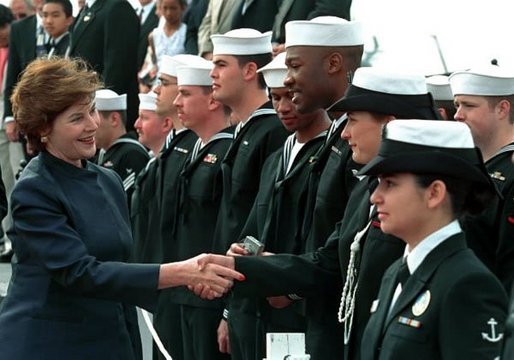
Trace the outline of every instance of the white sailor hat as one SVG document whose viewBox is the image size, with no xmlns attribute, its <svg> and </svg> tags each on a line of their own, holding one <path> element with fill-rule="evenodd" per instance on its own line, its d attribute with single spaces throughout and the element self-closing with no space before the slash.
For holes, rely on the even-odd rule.
<svg viewBox="0 0 514 360">
<path fill-rule="evenodd" d="M 95 97 L 96 107 L 100 111 L 121 111 L 127 109 L 127 99 L 126 101 L 127 95 L 125 94 L 119 95 L 112 90 L 108 89 L 101 89 L 96 91 Z"/>
<path fill-rule="evenodd" d="M 514 94 L 514 72 L 502 68 L 498 66 L 489 65 L 489 66 L 474 70 L 458 71 L 450 75 L 449 80 L 453 95 L 499 96 L 510 95 Z"/>
<path fill-rule="evenodd" d="M 210 36 L 213 44 L 213 55 L 254 55 L 271 53 L 272 51 L 271 37 L 272 35 L 271 31 L 263 33 L 259 32 L 258 30 L 246 28 L 242 28 L 238 29 L 232 30 L 224 34 L 215 34 Z"/>
<path fill-rule="evenodd" d="M 284 83 L 287 73 L 287 67 L 285 63 L 286 53 L 282 52 L 275 57 L 272 61 L 258 70 L 256 71 L 263 74 L 266 84 L 270 88 L 280 88 L 285 87 Z"/>
<path fill-rule="evenodd" d="M 361 22 L 350 21 L 334 16 L 321 16 L 308 20 L 297 20 L 287 22 L 285 26 L 286 37 L 285 44 L 286 48 L 293 46 L 318 46 L 341 47 L 364 45 L 364 32 Z"/>
<path fill-rule="evenodd" d="M 453 101 L 453 96 L 448 78 L 448 76 L 442 75 L 433 75 L 435 76 L 430 76 L 426 78 L 427 89 L 433 96 L 434 100 L 441 101 Z"/>
<path fill-rule="evenodd" d="M 438 119 L 432 97 L 428 93 L 424 75 L 411 73 L 402 73 L 386 69 L 366 67 L 356 69 L 352 82 L 347 89 L 344 97 L 329 109 L 334 110 L 347 112 L 352 111 L 364 111 L 394 115 L 399 118 L 411 118 Z"/>
<path fill-rule="evenodd" d="M 359 171 L 359 175 L 378 175 L 400 173 L 407 173 L 433 175 L 445 175 L 453 178 L 467 180 L 474 184 L 491 195 L 496 194 L 496 189 L 484 165 L 480 151 L 475 147 L 470 129 L 463 122 L 410 119 L 408 120 L 393 120 L 387 123 L 382 134 L 382 139 L 378 155 Z"/>
<path fill-rule="evenodd" d="M 165 55 L 162 57 L 159 72 L 166 75 L 170 76 L 177 77 L 177 68 L 181 66 L 192 64 L 196 64 L 202 61 L 206 61 L 206 60 L 196 55 L 186 54 L 180 54 L 173 56 Z"/>
<path fill-rule="evenodd" d="M 198 58 L 203 59 L 197 63 L 183 66 L 179 66 L 177 70 L 177 84 L 180 86 L 186 85 L 193 86 L 205 86 L 212 87 L 212 78 L 210 77 L 210 73 L 213 67 L 212 62 L 206 60 L 200 57 Z"/>
<path fill-rule="evenodd" d="M 139 104 L 139 110 L 144 110 L 155 111 L 156 109 L 156 104 L 157 94 L 152 91 L 148 93 L 141 93 L 138 95 L 140 103 Z"/>
</svg>

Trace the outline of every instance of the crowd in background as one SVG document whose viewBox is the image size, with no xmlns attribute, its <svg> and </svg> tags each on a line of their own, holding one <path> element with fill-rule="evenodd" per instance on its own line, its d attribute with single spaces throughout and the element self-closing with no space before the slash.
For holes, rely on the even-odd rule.
<svg viewBox="0 0 514 360">
<path fill-rule="evenodd" d="M 70 0 L 11 0 L 10 7 L 0 6 L 0 66 L 1 100 L 0 161 L 5 197 L 1 202 L 3 248 L 1 261 L 28 260 L 22 242 L 40 230 L 23 228 L 21 194 L 10 200 L 18 178 L 26 179 L 44 165 L 57 173 L 55 122 L 61 112 L 46 106 L 39 116 L 53 128 L 46 136 L 16 117 L 27 105 L 20 96 L 26 69 L 36 78 L 56 62 L 79 78 L 86 73 L 66 66 L 81 58 L 98 79 L 88 91 L 95 100 L 72 105 L 87 105 L 95 139 L 96 152 L 80 158 L 114 171 L 124 192 L 123 204 L 112 200 L 130 223 L 131 249 L 121 260 L 135 264 L 129 272 L 139 279 L 135 265 L 147 264 L 145 274 L 154 277 L 158 270 L 148 264 L 173 264 L 198 259 L 198 266 L 218 266 L 242 273 L 246 278 L 224 297 L 208 281 L 188 282 L 138 282 L 132 290 L 125 279 L 107 285 L 117 289 L 106 296 L 100 280 L 98 297 L 149 308 L 154 314 L 153 325 L 159 336 L 152 355 L 159 360 L 166 351 L 175 359 L 264 359 L 267 332 L 305 332 L 306 350 L 312 359 L 411 359 L 414 353 L 425 359 L 512 356 L 510 331 L 514 329 L 507 304 L 514 277 L 514 124 L 514 76 L 496 66 L 431 77 L 360 66 L 365 43 L 362 24 L 350 20 L 351 0 L 142 0 L 135 10 L 127 0 L 85 0 L 75 18 Z M 59 289 L 47 288 L 66 298 L 70 263 L 49 269 L 45 257 L 51 249 L 36 246 L 31 253 Z M 142 355 L 132 311 L 124 310 L 123 321 L 131 338 L 130 351 L 136 360 Z M 63 210 L 79 233 L 86 220 L 76 221 L 75 204 L 66 197 L 63 204 L 45 215 Z M 78 290 L 72 285 L 72 296 L 96 298 L 96 286 Z M 15 293 L 11 289 L 0 323 L 13 314 Z M 411 181 L 411 198 L 394 197 L 394 190 Z M 139 289 L 147 290 L 154 304 L 125 295 Z M 42 306 L 54 306 L 57 319 L 61 300 L 49 295 Z M 388 195 L 402 205 L 385 211 Z M 83 212 L 101 222 L 92 205 Z M 67 77 L 55 70 L 56 84 Z M 440 127 L 453 136 L 445 137 L 434 130 Z M 82 281 L 82 273 L 74 268 L 73 277 Z M 407 125 L 396 119 L 419 119 Z M 87 203 L 85 193 L 74 198 Z M 33 98 L 35 109 L 43 100 Z M 399 274 L 407 267 L 406 279 Z M 198 258 L 203 253 L 217 254 Z"/>
</svg>

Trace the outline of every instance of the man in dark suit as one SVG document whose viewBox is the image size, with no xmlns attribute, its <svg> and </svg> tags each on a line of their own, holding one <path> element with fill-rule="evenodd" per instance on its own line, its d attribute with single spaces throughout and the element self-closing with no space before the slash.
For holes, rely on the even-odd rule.
<svg viewBox="0 0 514 360">
<path fill-rule="evenodd" d="M 275 54 L 284 50 L 285 36 L 285 24 L 290 21 L 297 20 L 309 20 L 319 16 L 335 16 L 350 20 L 350 14 L 351 0 L 307 0 L 300 1 L 288 0 L 283 0 L 274 19 L 272 31 L 273 31 L 272 40 L 274 47 L 273 49 Z"/>
<path fill-rule="evenodd" d="M 43 9 L 42 15 L 43 21 L 43 25 L 50 38 L 48 46 L 48 56 L 64 56 L 67 54 L 70 38 L 68 30 L 73 21 L 73 8 L 71 2 L 68 0 L 46 0 Z"/>
<path fill-rule="evenodd" d="M 140 21 L 140 29 L 138 47 L 138 70 L 142 67 L 147 53 L 148 43 L 148 36 L 151 31 L 158 26 L 159 22 L 159 18 L 156 13 L 156 6 L 155 1 L 151 0 L 139 0 L 141 5 L 136 11 L 139 17 Z"/>
<path fill-rule="evenodd" d="M 187 25 L 187 29 L 185 43 L 185 53 L 197 55 L 198 51 L 198 39 L 199 29 L 203 19 L 206 14 L 208 4 L 208 0 L 192 0 L 188 6 L 186 11 L 183 16 L 183 22 Z"/>
<path fill-rule="evenodd" d="M 79 57 L 87 61 L 100 75 L 105 86 L 119 94 L 127 94 L 127 131 L 133 130 L 133 125 L 137 117 L 138 109 L 137 59 L 139 28 L 138 17 L 128 1 L 120 0 L 88 0 L 85 7 L 81 11 L 73 26 L 72 39 L 70 49 L 70 57 Z"/>
<path fill-rule="evenodd" d="M 6 82 L 6 86 L 4 99 L 5 103 L 5 112 L 4 117 L 12 116 L 12 108 L 10 98 L 13 89 L 17 82 L 18 76 L 22 71 L 36 56 L 36 33 L 37 19 L 36 15 L 32 15 L 12 24 L 11 28 L 9 44 L 9 58 L 7 67 Z"/>
<path fill-rule="evenodd" d="M 232 22 L 232 29 L 245 28 L 251 28 L 263 32 L 270 31 L 273 26 L 274 17 L 278 10 L 280 2 L 279 0 L 242 0 L 240 5 L 234 15 Z"/>
<path fill-rule="evenodd" d="M 14 17 L 14 20 L 19 20 L 28 16 L 30 16 L 34 14 L 35 10 L 30 0 L 10 0 L 9 5 Z"/>
<path fill-rule="evenodd" d="M 11 95 L 21 73 L 30 62 L 36 58 L 38 47 L 46 53 L 45 38 L 42 21 L 38 14 L 34 14 L 12 24 L 9 39 L 9 53 L 5 84 L 4 101 L 4 126 L 8 139 L 13 142 L 19 141 L 19 133 L 16 124 L 12 115 L 12 105 L 10 99 Z M 35 9 L 39 11 L 43 5 L 43 0 L 32 0 Z"/>
</svg>

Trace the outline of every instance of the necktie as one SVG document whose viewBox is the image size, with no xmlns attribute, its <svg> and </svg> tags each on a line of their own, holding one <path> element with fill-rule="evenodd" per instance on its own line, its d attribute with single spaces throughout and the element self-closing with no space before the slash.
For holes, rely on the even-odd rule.
<svg viewBox="0 0 514 360">
<path fill-rule="evenodd" d="M 394 293 L 389 307 L 389 311 L 388 314 L 391 312 L 399 297 L 404 289 L 405 285 L 408 280 L 410 276 L 410 271 L 407 264 L 406 257 L 404 257 L 401 263 L 396 276 L 396 289 Z M 400 287 L 398 287 L 398 284 L 400 284 Z"/>
<path fill-rule="evenodd" d="M 144 10 L 142 7 L 139 11 L 138 16 L 141 24 L 143 24 L 143 16 Z"/>
<path fill-rule="evenodd" d="M 397 273 L 397 278 L 398 282 L 402 285 L 402 289 L 403 289 L 406 282 L 410 276 L 410 273 L 409 268 L 408 268 L 406 259 L 403 259 L 403 260 L 399 268 L 398 275 Z"/>
<path fill-rule="evenodd" d="M 55 39 L 51 39 L 49 43 L 49 47 L 48 56 L 49 58 L 54 55 L 54 54 L 56 50 L 56 43 Z"/>
</svg>

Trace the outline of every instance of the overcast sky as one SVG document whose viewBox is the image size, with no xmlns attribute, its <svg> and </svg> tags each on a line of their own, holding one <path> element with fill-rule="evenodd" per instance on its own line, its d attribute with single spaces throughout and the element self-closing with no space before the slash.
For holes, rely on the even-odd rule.
<svg viewBox="0 0 514 360">
<path fill-rule="evenodd" d="M 491 59 L 496 58 L 501 66 L 514 68 L 514 1 L 510 0 L 387 0 L 355 0 L 352 6 L 352 17 L 363 22 L 370 38 L 375 34 L 382 45 L 383 52 L 377 55 L 376 61 L 381 64 L 431 74 L 445 71 L 439 56 L 434 35 L 437 37 L 446 65 L 446 72 L 489 64 Z M 372 48 L 370 40 L 366 49 Z"/>
</svg>

